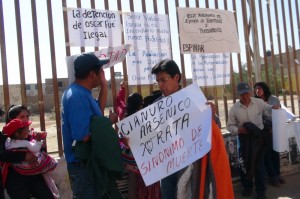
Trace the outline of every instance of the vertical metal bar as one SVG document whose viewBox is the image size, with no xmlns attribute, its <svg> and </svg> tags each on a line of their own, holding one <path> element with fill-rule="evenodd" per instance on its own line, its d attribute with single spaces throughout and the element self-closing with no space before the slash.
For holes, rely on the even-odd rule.
<svg viewBox="0 0 300 199">
<path fill-rule="evenodd" d="M 62 0 L 63 15 L 64 25 L 64 34 L 65 32 L 64 37 L 65 35 L 66 56 L 70 56 L 71 55 L 70 50 L 69 37 L 68 22 L 67 9 L 66 11 L 67 7 L 67 3 L 66 0 Z"/>
<path fill-rule="evenodd" d="M 37 79 L 38 97 L 38 102 L 40 117 L 40 127 L 42 131 L 45 131 L 46 130 L 45 125 L 45 117 L 44 100 L 42 84 L 41 71 L 41 66 L 39 50 L 39 44 L 37 22 L 37 8 L 35 2 L 35 0 L 31 0 L 32 17 L 33 31 L 34 43 L 35 49 L 34 47 L 35 52 L 36 72 Z"/>
<path fill-rule="evenodd" d="M 134 4 L 133 0 L 130 0 L 130 11 L 133 12 L 134 12 Z M 141 85 L 137 85 L 137 92 L 141 94 L 142 93 L 141 89 Z"/>
<path fill-rule="evenodd" d="M 224 85 L 222 86 L 223 90 L 223 100 L 224 104 L 225 118 L 225 122 L 228 121 L 228 108 L 227 93 L 226 85 Z M 233 69 L 232 54 L 232 53 L 230 53 L 230 70 L 232 76 L 234 72 Z M 224 5 L 224 9 L 227 10 L 228 10 L 227 1 L 228 0 L 223 0 Z"/>
<path fill-rule="evenodd" d="M 122 63 L 123 67 L 123 80 L 124 82 L 128 82 L 127 66 L 126 59 L 127 58 L 125 58 Z M 128 84 L 123 85 L 125 86 L 125 101 L 127 100 L 128 94 Z M 119 11 L 121 11 L 122 10 L 121 1 L 122 0 L 117 0 L 117 6 Z M 124 41 L 124 32 L 122 32 L 122 43 L 126 43 Z M 123 24 L 123 20 L 121 16 L 121 24 Z M 116 113 L 116 110 L 115 111 Z"/>
<path fill-rule="evenodd" d="M 53 81 L 52 80 L 53 87 L 54 99 L 55 111 L 56 121 L 57 137 L 59 154 L 61 157 L 63 154 L 61 131 L 61 125 L 60 110 L 59 101 L 57 76 L 56 65 L 56 60 L 55 49 L 54 38 L 53 25 L 52 8 L 51 1 L 47 1 L 48 19 L 49 31 L 50 47 L 52 67 L 52 71 Z"/>
<path fill-rule="evenodd" d="M 83 7 L 81 5 L 81 0 L 77 0 L 76 3 L 77 1 L 77 7 L 79 8 Z M 85 52 L 85 47 L 80 47 L 80 50 L 82 53 Z"/>
<path fill-rule="evenodd" d="M 115 75 L 114 66 L 113 66 L 111 67 L 110 67 L 111 83 L 112 101 L 113 99 L 113 107 L 115 107 L 116 103 L 116 90 Z M 108 0 L 105 0 L 104 2 L 105 10 L 109 10 L 109 5 Z"/>
<path fill-rule="evenodd" d="M 91 0 L 91 8 L 94 9 L 95 9 L 95 0 Z M 95 51 L 98 51 L 99 49 L 99 47 L 95 47 Z"/>
<path fill-rule="evenodd" d="M 231 81 L 232 87 L 231 86 L 232 90 L 232 95 L 233 103 L 237 102 L 236 101 L 236 87 L 233 68 L 232 69 Z M 237 26 L 237 34 L 238 32 L 238 26 L 237 15 L 236 2 L 235 0 L 231 0 L 233 1 L 232 3 L 233 5 L 234 15 Z M 239 53 L 237 53 L 238 64 L 238 68 L 241 74 L 242 69 L 241 56 L 241 54 Z M 240 78 L 241 80 L 241 75 Z"/>
<path fill-rule="evenodd" d="M 286 92 L 285 85 L 284 77 L 283 62 L 282 56 L 281 43 L 280 33 L 279 22 L 278 16 L 277 1 L 274 2 L 275 15 L 276 21 L 277 37 L 278 42 L 276 43 L 278 43 L 279 61 L 280 70 L 281 74 L 282 90 L 284 101 L 284 105 L 287 106 Z"/>
<path fill-rule="evenodd" d="M 256 13 L 255 0 L 248 0 L 249 5 L 250 9 L 250 18 L 252 34 L 253 46 L 253 57 L 255 76 L 255 80 L 254 82 L 254 78 L 251 74 L 251 84 L 253 85 L 255 81 L 261 81 L 261 69 L 260 54 L 258 38 L 257 24 Z M 252 68 L 253 70 L 253 67 Z"/>
<path fill-rule="evenodd" d="M 244 1 L 242 1 L 242 7 L 243 17 L 244 35 L 245 39 L 246 55 L 247 62 L 248 76 L 248 80 L 246 81 L 251 81 L 252 84 L 252 76 L 251 63 L 252 63 L 251 59 L 250 48 L 249 37 L 248 32 L 249 32 L 247 19 L 247 15 L 246 2 Z M 242 75 L 241 72 L 243 71 L 240 71 L 240 80 L 243 81 Z"/>
<path fill-rule="evenodd" d="M 180 53 L 181 69 L 181 74 L 182 86 L 185 87 L 186 87 L 187 84 L 186 79 L 185 70 L 184 57 L 182 53 Z M 177 15 L 177 19 L 178 35 L 179 33 L 179 26 L 178 13 Z M 175 2 L 176 8 L 179 7 L 179 3 L 178 0 L 176 0 L 176 4 Z M 180 37 L 178 38 L 179 40 L 179 45 L 180 43 Z M 177 14 L 177 11 L 176 12 Z"/>
<path fill-rule="evenodd" d="M 16 22 L 17 40 L 18 49 L 19 65 L 20 84 L 21 92 L 22 104 L 26 105 L 27 104 L 26 87 L 25 77 L 24 64 L 23 47 L 22 36 L 22 32 L 20 14 L 20 9 L 19 0 L 15 0 L 15 10 Z"/>
<path fill-rule="evenodd" d="M 300 105 L 300 101 L 299 84 L 298 74 L 297 63 L 296 65 L 295 61 L 297 57 L 296 55 L 295 44 L 295 38 L 294 34 L 293 17 L 292 13 L 291 0 L 289 0 L 288 3 L 289 7 L 290 21 L 290 25 L 292 44 L 293 55 L 292 60 L 292 65 L 294 65 L 295 74 L 294 72 L 296 83 L 296 90 L 298 101 L 298 108 Z M 299 116 L 300 114 L 300 108 L 299 110 Z"/>
<path fill-rule="evenodd" d="M 266 82 L 269 86 L 269 77 L 268 62 L 266 50 L 265 34 L 264 27 L 264 23 L 263 18 L 264 20 L 262 9 L 262 1 L 259 1 L 259 11 L 260 15 L 261 29 L 262 36 L 263 52 L 264 64 L 265 76 Z"/>
<path fill-rule="evenodd" d="M 292 109 L 292 112 L 295 113 L 294 101 L 293 96 L 293 92 L 291 76 L 291 71 L 290 60 L 289 49 L 287 31 L 286 22 L 285 11 L 284 0 L 281 1 L 281 2 L 283 22 L 284 32 L 285 44 L 286 52 L 287 66 L 288 74 L 289 88 L 289 92 Z"/>
<path fill-rule="evenodd" d="M 218 96 L 217 87 L 219 86 L 215 86 L 213 87 L 214 97 L 214 103 L 216 108 L 216 112 L 219 116 L 219 107 L 218 100 Z M 219 9 L 218 4 L 218 0 L 215 0 L 215 9 Z"/>
<path fill-rule="evenodd" d="M 8 85 L 8 81 L 7 62 L 6 48 L 5 31 L 4 25 L 3 10 L 3 4 L 2 0 L 0 0 L 0 36 L 1 54 L 1 62 L 2 68 L 3 86 L 3 90 L 4 98 L 5 110 L 8 110 L 10 106 L 9 89 Z"/>
<path fill-rule="evenodd" d="M 157 0 L 153 0 L 153 6 L 155 15 L 156 14 L 158 13 L 157 4 Z M 151 84 L 149 90 L 151 94 L 153 91 L 153 84 Z"/>
<path fill-rule="evenodd" d="M 268 22 L 270 38 L 271 55 L 272 59 L 272 76 L 275 88 L 275 95 L 277 96 L 279 95 L 278 90 L 277 76 L 276 67 L 276 63 L 274 53 L 273 35 L 272 30 L 272 24 L 270 10 L 270 4 L 268 1 L 267 6 Z"/>
</svg>

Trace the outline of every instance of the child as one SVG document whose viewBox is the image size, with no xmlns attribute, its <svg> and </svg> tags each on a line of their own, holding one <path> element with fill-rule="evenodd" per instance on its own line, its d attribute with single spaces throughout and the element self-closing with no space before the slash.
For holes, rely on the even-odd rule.
<svg viewBox="0 0 300 199">
<path fill-rule="evenodd" d="M 54 192 L 57 190 L 53 181 L 47 174 L 47 172 L 52 171 L 57 166 L 57 162 L 46 153 L 40 149 L 43 146 L 44 140 L 46 137 L 46 133 L 36 133 L 30 134 L 29 126 L 31 125 L 32 121 L 23 121 L 19 119 L 13 119 L 3 127 L 3 133 L 8 137 L 5 143 L 6 150 L 10 150 L 16 152 L 24 151 L 29 151 L 33 153 L 37 158 L 35 163 L 29 163 L 24 161 L 19 163 L 4 163 L 2 172 L 3 178 L 3 184 L 5 184 L 7 169 L 6 169 L 10 164 L 19 174 L 24 175 L 30 175 L 43 174 L 45 180 L 50 189 Z"/>
</svg>

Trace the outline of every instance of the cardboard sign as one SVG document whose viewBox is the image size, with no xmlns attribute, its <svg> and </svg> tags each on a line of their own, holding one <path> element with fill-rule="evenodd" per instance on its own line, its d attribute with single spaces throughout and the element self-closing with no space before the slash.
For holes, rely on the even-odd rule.
<svg viewBox="0 0 300 199">
<path fill-rule="evenodd" d="M 181 53 L 189 54 L 191 53 L 195 54 L 208 53 L 217 53 L 236 52 L 240 52 L 239 40 L 238 37 L 235 19 L 233 13 L 230 11 L 216 9 L 198 8 L 177 8 L 178 14 L 178 19 L 180 39 L 180 45 Z"/>
<path fill-rule="evenodd" d="M 206 100 L 200 89 L 195 83 L 189 86 L 169 96 L 168 96 L 128 117 L 117 123 L 120 132 L 125 136 L 129 138 L 129 144 L 144 181 L 147 186 L 156 182 L 187 166 L 205 155 L 211 148 L 211 122 L 212 118 L 210 106 L 205 105 Z"/>
</svg>

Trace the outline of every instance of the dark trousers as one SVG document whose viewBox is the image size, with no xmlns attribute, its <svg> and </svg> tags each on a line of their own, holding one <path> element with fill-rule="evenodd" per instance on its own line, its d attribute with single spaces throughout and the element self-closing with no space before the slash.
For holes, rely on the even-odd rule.
<svg viewBox="0 0 300 199">
<path fill-rule="evenodd" d="M 270 146 L 266 152 L 265 157 L 265 166 L 268 174 L 270 178 L 275 179 L 280 177 L 280 160 L 279 153 L 275 151 L 274 151 Z"/>
<path fill-rule="evenodd" d="M 270 178 L 274 179 L 278 179 L 280 176 L 280 160 L 279 153 L 273 150 L 273 142 L 272 133 L 267 133 L 266 141 L 267 143 L 267 148 L 264 160 L 265 162 L 265 166 L 268 174 Z"/>
<path fill-rule="evenodd" d="M 258 193 L 265 193 L 266 188 L 265 183 L 265 174 L 264 161 L 262 160 L 257 164 L 257 168 L 255 169 L 254 176 L 255 182 L 254 180 L 255 187 L 255 191 Z M 246 189 L 253 189 L 253 178 L 251 179 L 247 178 L 246 174 L 244 173 L 242 169 L 240 169 L 240 172 L 241 182 L 245 190 Z"/>
<path fill-rule="evenodd" d="M 239 135 L 239 142 L 240 146 L 239 148 L 239 152 L 240 166 L 239 164 L 241 182 L 245 190 L 246 189 L 253 189 L 253 179 L 255 179 L 255 189 L 257 193 L 264 193 L 266 189 L 265 182 L 265 168 L 264 161 L 265 147 L 263 147 L 263 141 L 262 137 L 259 138 L 249 134 L 247 135 Z"/>
<path fill-rule="evenodd" d="M 54 199 L 53 195 L 45 182 L 43 177 L 41 174 L 35 175 L 25 176 L 18 173 L 12 168 L 10 167 L 8 171 L 5 187 L 7 191 L 7 192 L 11 199 L 29 199 L 31 195 L 38 199 Z"/>
</svg>

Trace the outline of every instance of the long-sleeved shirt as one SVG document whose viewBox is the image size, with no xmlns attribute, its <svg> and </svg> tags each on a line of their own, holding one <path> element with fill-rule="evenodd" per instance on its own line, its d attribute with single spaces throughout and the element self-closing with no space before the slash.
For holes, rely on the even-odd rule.
<svg viewBox="0 0 300 199">
<path fill-rule="evenodd" d="M 261 129 L 263 129 L 264 128 L 262 116 L 267 112 L 271 112 L 272 107 L 273 106 L 266 103 L 261 99 L 251 97 L 251 101 L 248 107 L 243 105 L 240 101 L 236 102 L 230 110 L 228 118 L 227 127 L 227 129 L 231 134 L 236 135 L 238 134 L 238 128 L 244 126 L 242 125 L 246 122 L 251 122 Z"/>
</svg>

